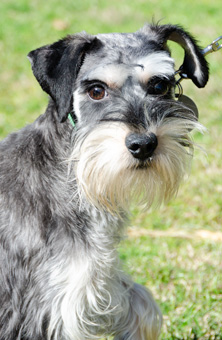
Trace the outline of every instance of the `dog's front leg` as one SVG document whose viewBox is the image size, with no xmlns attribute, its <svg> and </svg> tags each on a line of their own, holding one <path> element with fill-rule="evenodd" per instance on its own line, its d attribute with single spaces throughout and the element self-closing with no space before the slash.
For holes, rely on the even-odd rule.
<svg viewBox="0 0 222 340">
<path fill-rule="evenodd" d="M 159 308 L 153 298 L 152 294 L 144 287 L 140 285 L 135 283 L 130 289 L 129 294 L 129 311 L 124 310 L 124 314 L 128 313 L 125 320 L 126 324 L 125 331 L 116 334 L 114 340 L 157 340 L 159 336 L 162 323 L 162 316 Z"/>
</svg>

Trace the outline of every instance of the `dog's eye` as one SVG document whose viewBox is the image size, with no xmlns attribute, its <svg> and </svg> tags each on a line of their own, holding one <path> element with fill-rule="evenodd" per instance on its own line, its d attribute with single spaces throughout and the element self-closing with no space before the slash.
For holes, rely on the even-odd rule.
<svg viewBox="0 0 222 340">
<path fill-rule="evenodd" d="M 168 92 L 170 88 L 170 82 L 168 80 L 162 79 L 154 79 L 149 81 L 148 86 L 147 94 L 154 95 L 166 95 Z"/>
<path fill-rule="evenodd" d="M 91 99 L 96 100 L 102 100 L 106 95 L 106 91 L 104 87 L 100 85 L 96 85 L 98 86 L 93 86 L 93 87 L 89 89 L 88 93 Z"/>
</svg>

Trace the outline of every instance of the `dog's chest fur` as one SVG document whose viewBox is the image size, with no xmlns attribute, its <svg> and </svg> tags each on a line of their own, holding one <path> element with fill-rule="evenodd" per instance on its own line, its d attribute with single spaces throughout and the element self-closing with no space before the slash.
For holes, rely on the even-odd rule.
<svg viewBox="0 0 222 340">
<path fill-rule="evenodd" d="M 31 338 L 42 331 L 41 327 L 51 319 L 49 331 L 58 332 L 57 336 L 74 337 L 77 332 L 75 326 L 84 305 L 86 310 L 94 303 L 94 309 L 99 308 L 96 304 L 95 293 L 102 295 L 98 297 L 105 300 L 100 302 L 109 306 L 109 294 L 101 294 L 101 290 L 106 291 L 110 281 L 118 272 L 118 261 L 114 248 L 119 241 L 122 228 L 122 221 L 108 213 L 102 213 L 85 202 L 81 202 L 80 209 L 78 195 L 75 191 L 75 182 L 67 184 L 66 160 L 72 138 L 72 133 L 68 121 L 66 128 L 59 131 L 51 138 L 49 130 L 46 137 L 44 126 L 48 124 L 48 118 L 42 116 L 38 121 L 13 136 L 8 137 L 17 141 L 17 152 L 2 143 L 0 160 L 1 168 L 1 197 L 0 214 L 2 219 L 1 230 L 4 234 L 4 240 L 5 249 L 1 253 L 1 261 L 7 268 L 11 268 L 11 286 L 14 280 L 19 282 L 18 289 L 7 294 L 13 294 L 17 304 L 16 308 L 21 315 L 25 315 L 24 324 L 36 324 L 33 328 L 28 331 Z M 59 140 L 64 131 L 70 130 L 69 137 L 69 148 L 65 139 Z M 8 189 L 11 183 L 14 195 L 17 191 L 16 200 L 8 195 Z M 79 309 L 76 315 L 69 313 L 79 302 Z M 6 255 L 9 251 L 14 254 L 9 262 Z M 4 160 L 10 155 L 10 165 Z M 111 309 L 114 305 L 118 305 L 117 301 L 112 301 Z M 64 150 L 59 154 L 57 146 L 60 142 L 59 150 Z M 23 172 L 19 171 L 22 163 Z M 84 294 L 87 286 L 88 295 Z M 35 165 L 31 164 L 35 157 Z M 24 249 L 22 243 L 28 245 Z M 15 182 L 13 175 L 17 178 Z M 10 211 L 6 208 L 11 207 Z M 11 322 L 10 327 L 14 326 Z"/>
</svg>

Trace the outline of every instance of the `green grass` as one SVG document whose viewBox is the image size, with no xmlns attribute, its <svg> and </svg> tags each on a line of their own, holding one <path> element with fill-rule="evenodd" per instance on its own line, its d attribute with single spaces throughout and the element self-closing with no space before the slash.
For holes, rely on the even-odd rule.
<svg viewBox="0 0 222 340">
<path fill-rule="evenodd" d="M 147 237 L 129 238 L 121 248 L 120 251 L 122 260 L 127 261 L 127 266 L 128 270 L 135 280 L 151 289 L 160 305 L 164 315 L 164 323 L 162 335 L 162 339 L 194 339 L 194 335 L 199 339 L 215 339 L 217 335 L 222 334 L 222 317 L 221 313 L 222 297 L 221 263 L 222 249 L 222 244 L 217 245 L 213 242 L 204 242 L 197 240 L 189 240 L 181 238 L 167 238 L 167 236 L 160 239 Z M 220 274 L 217 273 L 219 268 Z"/>
<path fill-rule="evenodd" d="M 215 233 L 221 232 L 222 218 L 222 90 L 221 82 L 222 76 L 222 50 L 207 57 L 211 68 L 211 77 L 206 89 L 199 90 L 189 81 L 183 81 L 184 92 L 194 98 L 199 108 L 201 121 L 209 130 L 205 135 L 194 134 L 195 141 L 206 151 L 207 156 L 201 151 L 196 151 L 191 173 L 188 179 L 182 186 L 177 197 L 164 207 L 148 212 L 141 212 L 138 207 L 134 207 L 131 224 L 138 233 L 131 234 L 121 245 L 120 250 L 121 257 L 128 271 L 136 281 L 147 286 L 152 290 L 162 309 L 164 316 L 162 339 L 206 339 L 217 340 L 222 339 L 222 241 L 197 237 L 197 230 L 206 230 Z M 66 0 L 62 2 L 58 0 L 45 1 L 41 0 L 0 0 L 0 138 L 34 120 L 45 108 L 48 98 L 41 90 L 33 76 L 26 56 L 30 50 L 59 39 L 67 34 L 85 30 L 91 33 L 121 31 L 135 31 L 147 21 L 160 20 L 165 23 L 181 24 L 196 36 L 203 47 L 222 34 L 221 19 L 221 0 L 174 1 L 170 0 L 157 1 L 153 0 L 114 0 L 110 2 L 103 0 Z M 181 66 L 182 58 L 181 50 L 171 43 L 171 48 L 176 51 L 177 65 Z M 172 231 L 184 231 L 184 237 L 170 237 Z M 152 236 L 146 235 L 140 236 L 140 229 L 152 232 Z M 163 232 L 162 236 L 157 237 L 159 231 Z"/>
</svg>

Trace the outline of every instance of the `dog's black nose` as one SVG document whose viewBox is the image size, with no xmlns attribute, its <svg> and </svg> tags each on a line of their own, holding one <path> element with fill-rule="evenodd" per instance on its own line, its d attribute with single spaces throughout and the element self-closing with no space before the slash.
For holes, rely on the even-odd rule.
<svg viewBox="0 0 222 340">
<path fill-rule="evenodd" d="M 125 142 L 126 146 L 132 155 L 136 158 L 143 161 L 147 159 L 152 156 L 154 151 L 158 145 L 158 141 L 156 135 L 153 133 L 148 134 L 150 135 L 136 133 L 132 133 L 127 136 Z"/>
</svg>

